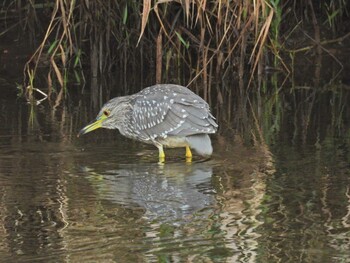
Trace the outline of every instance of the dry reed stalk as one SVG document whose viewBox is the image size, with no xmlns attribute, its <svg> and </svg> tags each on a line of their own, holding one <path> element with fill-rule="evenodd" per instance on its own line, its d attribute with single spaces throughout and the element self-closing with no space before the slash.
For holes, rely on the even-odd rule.
<svg viewBox="0 0 350 263">
<path fill-rule="evenodd" d="M 162 79 L 162 59 L 163 51 L 162 53 L 163 48 L 162 39 L 162 29 L 160 29 L 157 39 L 156 46 L 156 83 L 161 83 Z"/>
<path fill-rule="evenodd" d="M 261 31 L 256 41 L 256 43 L 254 46 L 250 59 L 250 61 L 252 60 L 254 55 L 255 55 L 255 51 L 257 47 L 259 48 L 257 53 L 256 56 L 252 71 L 251 76 L 248 83 L 248 88 L 250 84 L 254 75 L 253 75 L 255 71 L 257 65 L 261 57 L 263 48 L 266 41 L 273 16 L 274 12 L 272 8 L 266 20 L 261 29 Z"/>
<path fill-rule="evenodd" d="M 145 30 L 149 15 L 151 7 L 151 0 L 143 0 L 143 6 L 142 17 L 141 32 L 139 38 L 137 42 L 137 46 L 138 45 L 141 39 L 143 34 L 144 34 L 144 30 Z"/>
<path fill-rule="evenodd" d="M 51 86 L 56 78 L 60 87 L 64 88 L 66 81 L 66 71 L 78 50 L 84 52 L 90 59 L 92 76 L 96 77 L 111 69 L 113 63 L 118 66 L 126 73 L 131 67 L 136 70 L 139 54 L 143 53 L 142 60 L 146 63 L 151 61 L 155 62 L 155 81 L 160 82 L 169 76 L 162 76 L 162 67 L 164 63 L 167 72 L 173 74 L 175 78 L 183 77 L 183 72 L 189 72 L 184 78 L 192 77 L 186 81 L 188 85 L 200 79 L 205 97 L 209 98 L 213 74 L 218 77 L 236 69 L 238 56 L 239 60 L 238 71 L 241 78 L 245 75 L 248 62 L 252 64 L 251 80 L 263 56 L 264 48 L 269 40 L 269 34 L 274 12 L 273 7 L 264 0 L 239 1 L 175 0 L 163 0 L 157 1 L 145 0 L 141 2 L 127 1 L 92 1 L 56 0 L 48 28 L 41 44 L 26 66 L 31 67 L 30 62 L 41 56 L 47 46 L 50 38 L 56 41 L 49 55 L 50 67 L 48 77 Z M 223 90 L 216 92 L 223 96 Z M 34 64 L 35 74 L 38 64 Z M 83 65 L 79 62 L 73 65 Z M 225 68 L 224 74 L 220 71 Z M 172 71 L 172 67 L 178 69 Z M 128 79 L 124 78 L 126 84 Z"/>
</svg>

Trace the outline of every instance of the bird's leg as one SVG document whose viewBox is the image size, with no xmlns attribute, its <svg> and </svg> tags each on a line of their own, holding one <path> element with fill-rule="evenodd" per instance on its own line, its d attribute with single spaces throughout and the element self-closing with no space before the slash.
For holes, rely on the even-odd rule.
<svg viewBox="0 0 350 263">
<path fill-rule="evenodd" d="M 161 145 L 157 145 L 159 152 L 159 162 L 164 162 L 165 160 L 165 154 L 163 148 L 164 147 L 160 144 Z"/>
<path fill-rule="evenodd" d="M 191 162 L 192 160 L 192 155 L 191 150 L 189 146 L 186 146 L 186 160 L 187 162 Z"/>
</svg>

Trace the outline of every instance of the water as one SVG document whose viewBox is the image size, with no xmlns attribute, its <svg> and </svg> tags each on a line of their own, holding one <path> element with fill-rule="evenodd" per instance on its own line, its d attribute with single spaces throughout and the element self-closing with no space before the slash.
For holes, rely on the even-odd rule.
<svg viewBox="0 0 350 263">
<path fill-rule="evenodd" d="M 138 144 L 122 137 L 117 132 L 101 130 L 76 138 L 78 130 L 91 119 L 97 111 L 87 100 L 69 100 L 66 104 L 55 109 L 44 103 L 34 108 L 17 99 L 14 93 L 4 93 L 1 98 L 0 155 L 0 262 L 350 262 L 350 165 L 349 110 L 346 91 L 339 102 L 343 118 L 335 118 L 336 112 L 316 105 L 319 111 L 312 113 L 309 125 L 295 125 L 293 118 L 302 118 L 304 100 L 297 104 L 298 111 L 285 107 L 278 113 L 288 120 L 279 125 L 273 125 L 274 130 L 264 130 L 264 135 L 267 143 L 252 147 L 238 133 L 233 137 L 223 133 L 213 137 L 215 155 L 209 160 L 196 159 L 190 164 L 184 161 L 184 149 L 168 150 L 166 164 L 157 164 L 157 148 Z M 2 80 L 0 90 L 9 91 L 13 86 Z M 322 94 L 315 100 L 324 103 L 325 97 L 336 100 L 326 94 Z M 331 125 L 332 120 L 344 121 L 336 125 Z"/>
</svg>

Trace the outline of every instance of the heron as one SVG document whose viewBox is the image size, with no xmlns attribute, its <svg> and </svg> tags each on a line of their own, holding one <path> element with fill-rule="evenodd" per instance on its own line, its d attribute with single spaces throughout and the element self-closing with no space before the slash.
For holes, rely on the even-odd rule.
<svg viewBox="0 0 350 263">
<path fill-rule="evenodd" d="M 133 95 L 117 97 L 110 100 L 103 105 L 95 120 L 80 130 L 78 137 L 99 128 L 116 129 L 125 137 L 156 146 L 159 152 L 159 161 L 164 162 L 165 158 L 164 147 L 174 148 L 177 147 L 182 147 L 186 148 L 186 160 L 191 162 L 192 158 L 192 153 L 191 149 L 203 157 L 211 156 L 213 150 L 210 138 L 207 134 L 214 134 L 218 128 L 215 118 L 210 111 L 208 103 L 189 89 L 181 85 L 169 84 L 158 84 L 146 88 Z"/>
</svg>

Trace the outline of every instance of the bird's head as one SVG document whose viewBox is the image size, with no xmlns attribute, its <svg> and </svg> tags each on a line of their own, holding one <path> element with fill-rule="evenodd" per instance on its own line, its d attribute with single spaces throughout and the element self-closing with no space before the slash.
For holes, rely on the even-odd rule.
<svg viewBox="0 0 350 263">
<path fill-rule="evenodd" d="M 83 135 L 96 129 L 100 128 L 115 129 L 120 129 L 121 125 L 126 117 L 127 112 L 130 107 L 130 100 L 128 95 L 124 97 L 119 97 L 112 99 L 103 105 L 95 120 L 80 130 L 77 136 Z"/>
</svg>

